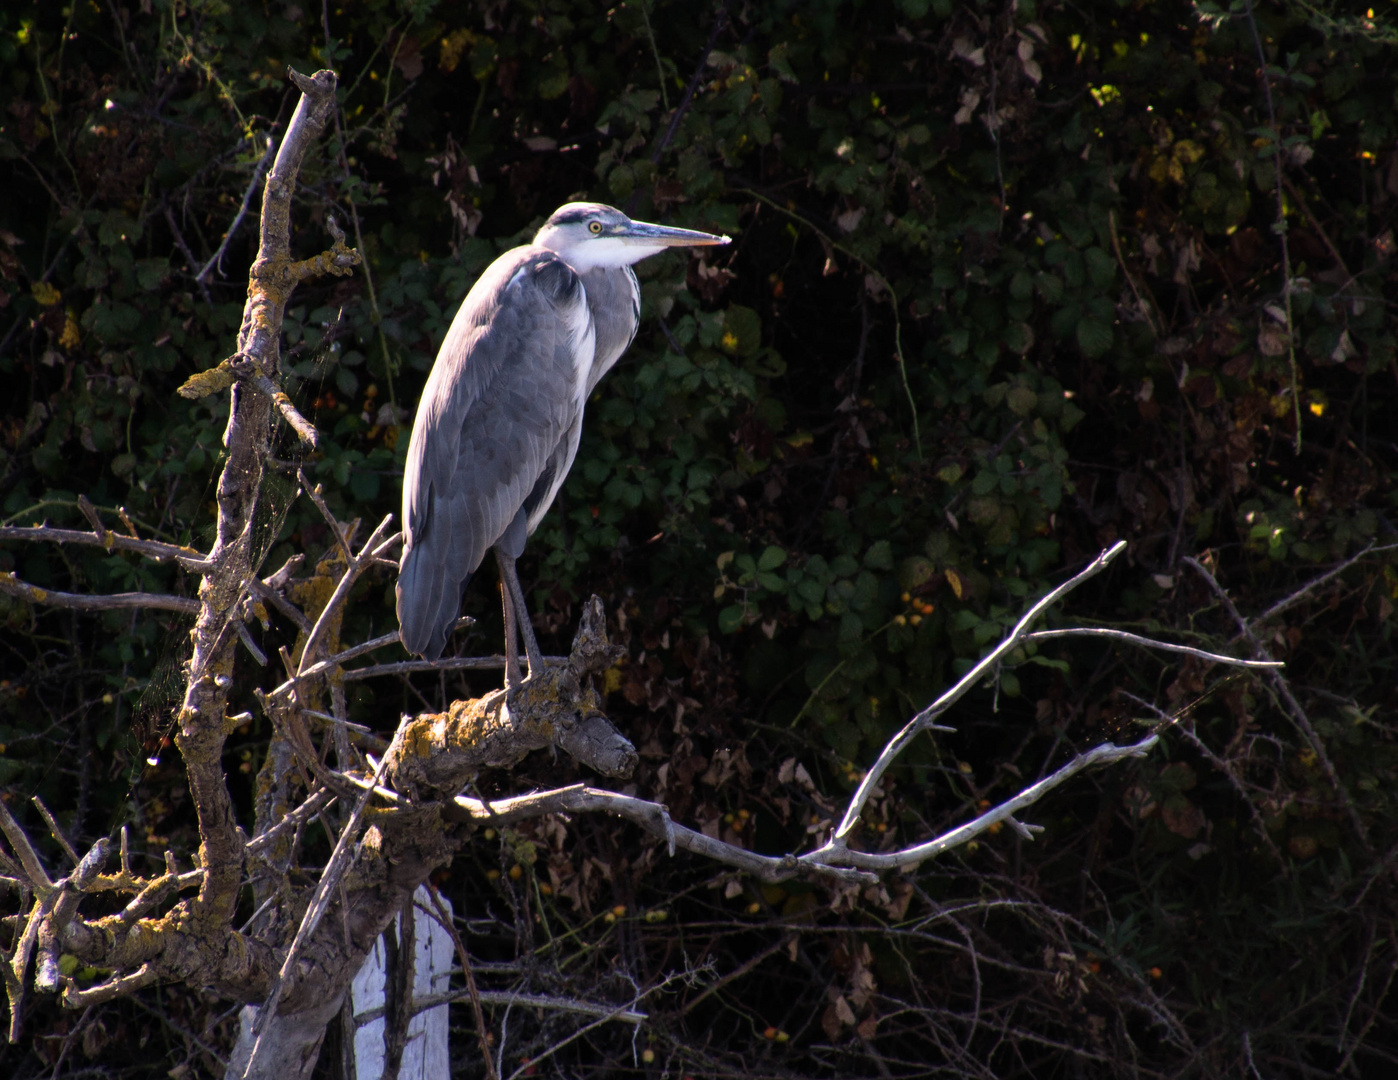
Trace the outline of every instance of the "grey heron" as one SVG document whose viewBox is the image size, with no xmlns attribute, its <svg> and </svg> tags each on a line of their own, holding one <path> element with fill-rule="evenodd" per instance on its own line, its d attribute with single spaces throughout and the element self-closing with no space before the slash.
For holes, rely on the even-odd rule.
<svg viewBox="0 0 1398 1080">
<path fill-rule="evenodd" d="M 402 644 L 430 660 L 439 657 L 455 624 L 466 584 L 492 546 L 499 564 L 505 621 L 507 685 L 519 682 L 515 629 L 523 638 L 532 676 L 542 664 L 514 564 L 558 493 L 577 453 L 585 401 L 635 337 L 639 321 L 640 289 L 631 265 L 668 247 L 728 244 L 728 237 L 634 221 L 614 207 L 575 201 L 556 210 L 529 243 L 496 258 L 472 287 L 451 324 L 424 389 L 413 426 L 404 475 L 403 510 L 404 543 L 396 592 Z"/>
</svg>

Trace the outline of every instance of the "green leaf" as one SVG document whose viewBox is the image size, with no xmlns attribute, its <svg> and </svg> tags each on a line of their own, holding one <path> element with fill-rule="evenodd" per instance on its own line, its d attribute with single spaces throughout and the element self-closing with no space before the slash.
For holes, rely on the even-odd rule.
<svg viewBox="0 0 1398 1080">
<path fill-rule="evenodd" d="M 884 571 L 891 570 L 893 566 L 892 550 L 890 542 L 886 540 L 880 540 L 871 545 L 864 556 L 864 565 L 870 569 Z"/>
<path fill-rule="evenodd" d="M 718 623 L 720 631 L 724 633 L 733 633 L 744 625 L 746 610 L 744 605 L 738 604 L 733 604 L 722 609 L 718 615 Z"/>
<path fill-rule="evenodd" d="M 771 571 L 782 565 L 787 560 L 787 553 L 778 546 L 768 546 L 757 560 L 756 567 L 759 571 Z"/>
<path fill-rule="evenodd" d="M 1084 316 L 1078 323 L 1076 330 L 1077 341 L 1084 354 L 1090 358 L 1100 357 L 1111 349 L 1113 342 L 1113 330 L 1111 326 L 1092 316 Z"/>
<path fill-rule="evenodd" d="M 753 309 L 739 305 L 731 305 L 724 313 L 724 333 L 720 343 L 725 350 L 737 356 L 750 356 L 760 348 L 762 326 L 760 316 Z"/>
</svg>

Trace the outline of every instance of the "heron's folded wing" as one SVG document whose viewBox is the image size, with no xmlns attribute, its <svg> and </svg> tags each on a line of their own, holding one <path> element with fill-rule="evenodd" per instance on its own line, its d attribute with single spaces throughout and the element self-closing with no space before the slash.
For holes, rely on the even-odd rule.
<svg viewBox="0 0 1398 1080">
<path fill-rule="evenodd" d="M 414 651 L 438 656 L 458 612 L 463 585 L 512 521 L 580 415 L 585 374 L 590 367 L 594 336 L 584 291 L 576 274 L 551 251 L 522 247 L 496 261 L 471 290 L 451 326 L 423 394 L 410 443 L 404 483 L 405 546 L 398 586 L 398 607 L 404 645 Z"/>
</svg>

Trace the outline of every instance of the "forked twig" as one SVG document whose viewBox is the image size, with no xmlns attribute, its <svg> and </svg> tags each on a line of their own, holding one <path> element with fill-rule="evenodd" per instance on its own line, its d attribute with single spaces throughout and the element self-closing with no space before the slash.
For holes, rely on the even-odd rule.
<svg viewBox="0 0 1398 1080">
<path fill-rule="evenodd" d="M 887 769 L 919 733 L 932 727 L 936 719 L 964 695 L 1025 637 L 1029 627 L 1053 603 L 1099 573 L 1127 547 L 1126 541 L 1117 541 L 1075 576 L 1052 590 L 1033 605 L 1005 638 L 953 686 L 910 720 L 887 744 L 858 787 L 839 826 L 832 837 L 832 842 L 842 842 L 854 829 L 874 787 Z"/>
</svg>

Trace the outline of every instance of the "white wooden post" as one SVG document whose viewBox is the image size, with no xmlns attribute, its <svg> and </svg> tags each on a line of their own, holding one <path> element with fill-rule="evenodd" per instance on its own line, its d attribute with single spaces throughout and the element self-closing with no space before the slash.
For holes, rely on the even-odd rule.
<svg viewBox="0 0 1398 1080">
<path fill-rule="evenodd" d="M 425 909 L 432 910 L 432 900 L 425 887 L 419 887 L 414 898 L 414 996 L 447 992 L 456 948 L 450 935 Z M 450 1073 L 448 1006 L 442 1005 L 418 1013 L 411 1019 L 399 1074 L 400 1080 L 448 1080 Z M 382 939 L 378 940 L 353 982 L 350 995 L 355 1016 L 385 1006 L 385 953 Z M 385 1064 L 385 1019 L 381 1016 L 365 1024 L 356 1024 L 353 1038 L 356 1080 L 381 1080 Z M 443 896 L 442 901 L 450 918 L 451 904 Z"/>
</svg>

